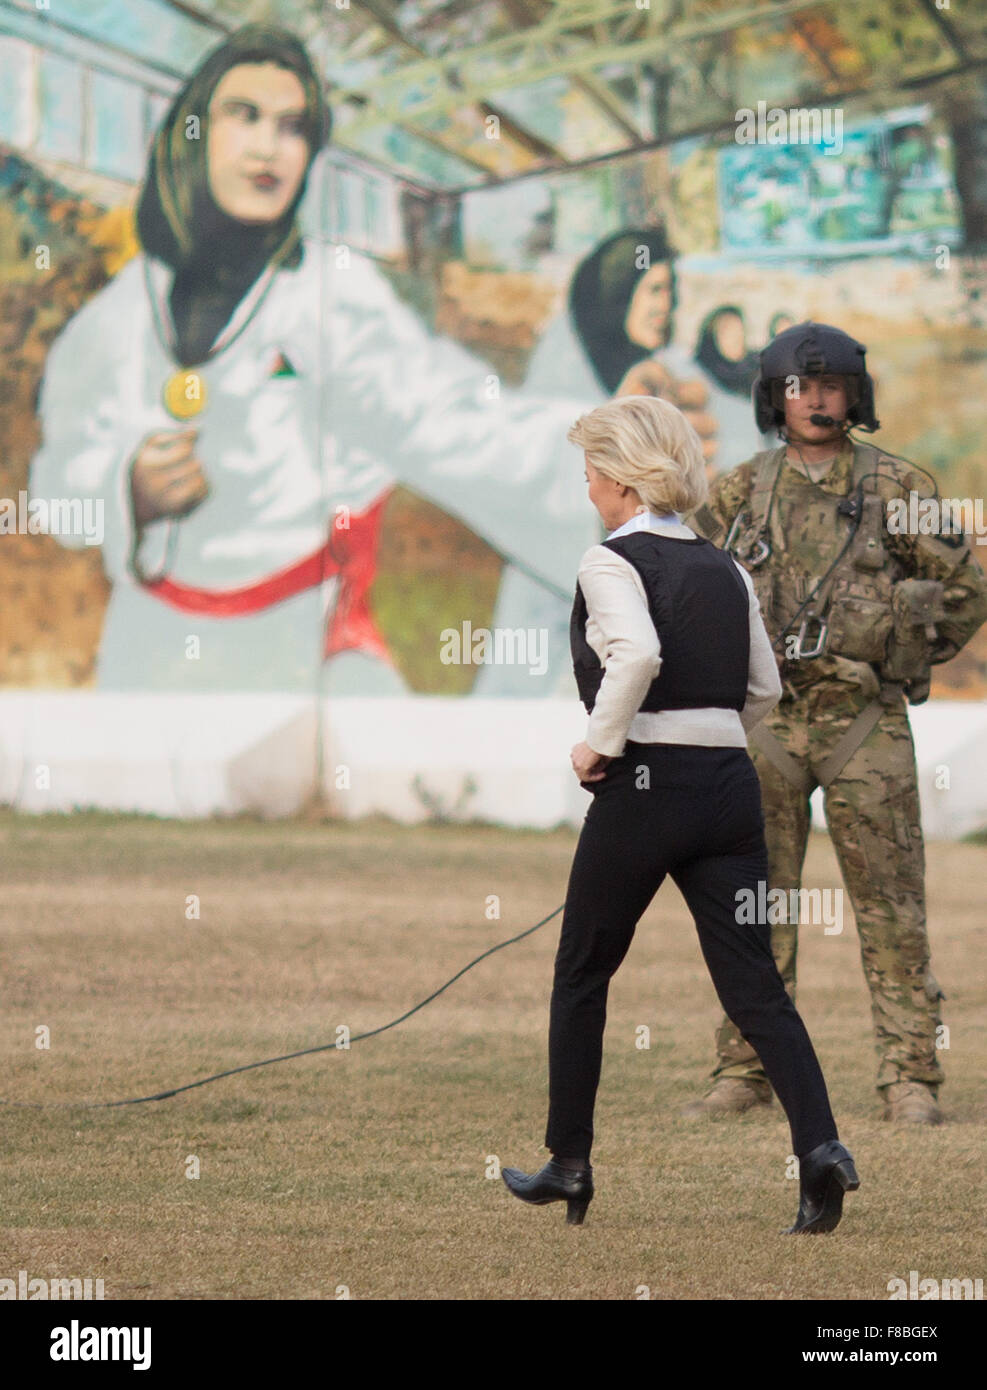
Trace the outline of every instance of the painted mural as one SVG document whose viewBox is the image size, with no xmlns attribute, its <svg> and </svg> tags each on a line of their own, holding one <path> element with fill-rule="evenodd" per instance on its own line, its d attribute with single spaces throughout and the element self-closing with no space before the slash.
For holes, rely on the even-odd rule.
<svg viewBox="0 0 987 1390">
<path fill-rule="evenodd" d="M 984 334 L 962 277 L 962 224 L 949 129 L 932 104 L 866 113 L 799 143 L 742 143 L 704 135 L 611 161 L 467 192 L 437 209 L 379 169 L 369 181 L 333 160 L 333 120 L 315 57 L 288 28 L 245 26 L 187 63 L 185 84 L 147 116 L 147 141 L 119 161 L 131 174 L 91 184 L 19 145 L 11 112 L 0 119 L 0 354 L 3 360 L 0 549 L 0 681 L 5 687 L 382 695 L 414 692 L 537 697 L 572 693 L 567 624 L 578 559 L 601 536 L 567 429 L 579 414 L 611 396 L 641 391 L 673 399 L 698 429 L 712 474 L 773 443 L 756 430 L 749 398 L 759 350 L 782 328 L 807 317 L 835 323 L 866 342 L 885 427 L 878 442 L 931 468 L 954 496 L 983 495 Z M 523 659 L 448 660 L 448 632 L 537 633 Z M 983 641 L 942 669 L 939 692 L 983 693 Z M 56 128 L 91 127 L 93 88 L 60 102 Z M 4 71 L 17 56 L 0 34 Z"/>
</svg>

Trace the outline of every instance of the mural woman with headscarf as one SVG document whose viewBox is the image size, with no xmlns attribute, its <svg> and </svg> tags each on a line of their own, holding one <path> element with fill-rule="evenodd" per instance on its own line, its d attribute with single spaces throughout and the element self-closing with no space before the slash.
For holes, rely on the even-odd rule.
<svg viewBox="0 0 987 1390">
<path fill-rule="evenodd" d="M 718 462 L 724 446 L 735 450 L 740 441 L 719 439 L 717 418 L 709 406 L 713 380 L 694 362 L 689 353 L 672 342 L 676 296 L 674 254 L 661 227 L 624 230 L 605 239 L 575 268 L 565 311 L 549 325 L 532 356 L 524 388 L 535 395 L 578 395 L 592 408 L 610 397 L 640 394 L 667 398 L 682 411 L 699 433 L 707 460 Z M 537 611 L 540 624 L 548 629 L 550 660 L 557 667 L 568 644 L 569 608 L 534 586 L 528 577 L 508 567 L 503 574 L 494 621 L 496 626 L 514 627 L 522 613 Z M 483 670 L 474 691 L 489 695 L 527 693 L 522 672 Z M 761 446 L 754 443 L 735 459 L 736 463 Z M 751 435 L 745 421 L 742 449 Z"/>
<path fill-rule="evenodd" d="M 487 365 L 453 343 L 435 338 L 397 298 L 370 258 L 301 233 L 296 217 L 313 162 L 331 131 L 320 82 L 300 41 L 282 29 L 248 25 L 210 53 L 175 99 L 154 144 L 138 208 L 139 253 L 72 319 L 50 350 L 40 400 L 43 445 L 32 462 L 31 487 L 35 495 L 91 498 L 104 508 L 103 564 L 113 586 L 100 647 L 98 681 L 106 689 L 316 691 L 328 658 L 328 689 L 359 694 L 404 689 L 367 605 L 382 503 L 398 481 L 462 520 L 539 585 L 565 591 L 591 536 L 579 456 L 564 437 L 583 400 L 540 402 L 493 388 Z"/>
<path fill-rule="evenodd" d="M 550 325 L 532 356 L 525 387 L 535 393 L 566 393 L 572 389 L 598 402 L 606 397 L 633 394 L 663 394 L 685 412 L 700 434 L 708 458 L 715 453 L 715 421 L 704 412 L 705 397 L 699 377 L 687 354 L 672 344 L 676 290 L 674 255 L 662 228 L 625 230 L 608 238 L 578 265 L 571 281 L 566 311 Z"/>
</svg>

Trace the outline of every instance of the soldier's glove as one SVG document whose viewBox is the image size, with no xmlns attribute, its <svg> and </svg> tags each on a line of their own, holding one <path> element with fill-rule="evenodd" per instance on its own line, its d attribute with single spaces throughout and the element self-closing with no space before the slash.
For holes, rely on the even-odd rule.
<svg viewBox="0 0 987 1390">
<path fill-rule="evenodd" d="M 938 637 L 936 624 L 946 618 L 945 587 L 942 582 L 933 580 L 906 579 L 894 585 L 892 591 L 892 609 L 894 620 L 888 655 L 881 667 L 881 676 L 889 681 L 904 682 L 910 704 L 921 704 L 928 698 L 930 686 L 930 669 Z"/>
</svg>

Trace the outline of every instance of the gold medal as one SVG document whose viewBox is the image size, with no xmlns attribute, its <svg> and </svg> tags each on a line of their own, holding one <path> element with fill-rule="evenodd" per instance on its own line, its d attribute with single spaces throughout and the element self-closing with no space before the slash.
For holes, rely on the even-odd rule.
<svg viewBox="0 0 987 1390">
<path fill-rule="evenodd" d="M 195 417 L 206 407 L 208 394 L 204 378 L 195 370 L 179 370 L 166 381 L 163 391 L 163 401 L 167 410 L 174 418 L 184 421 Z"/>
</svg>

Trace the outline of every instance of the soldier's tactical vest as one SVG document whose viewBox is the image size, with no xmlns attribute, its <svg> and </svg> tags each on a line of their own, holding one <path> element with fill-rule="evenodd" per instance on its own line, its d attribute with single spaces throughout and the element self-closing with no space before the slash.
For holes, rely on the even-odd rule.
<svg viewBox="0 0 987 1390">
<path fill-rule="evenodd" d="M 790 487 L 779 493 L 776 489 L 786 447 L 758 454 L 750 507 L 735 523 L 730 547 L 750 573 L 771 639 L 787 634 L 780 653 L 790 657 L 830 654 L 856 661 L 879 664 L 885 661 L 895 622 L 891 592 L 906 572 L 884 545 L 884 501 L 875 472 L 897 480 L 892 463 L 871 446 L 855 444 L 853 470 L 846 494 L 841 497 L 807 481 L 793 496 Z M 859 510 L 859 519 L 849 512 L 854 504 Z"/>
<path fill-rule="evenodd" d="M 749 664 L 749 602 L 747 588 L 731 556 L 702 537 L 679 539 L 641 530 L 602 543 L 629 562 L 640 574 L 661 648 L 662 666 L 639 708 L 645 712 L 712 707 L 741 710 L 746 702 Z M 578 693 L 588 712 L 593 709 L 605 670 L 586 637 L 587 605 L 578 581 L 570 624 L 570 644 Z"/>
</svg>

